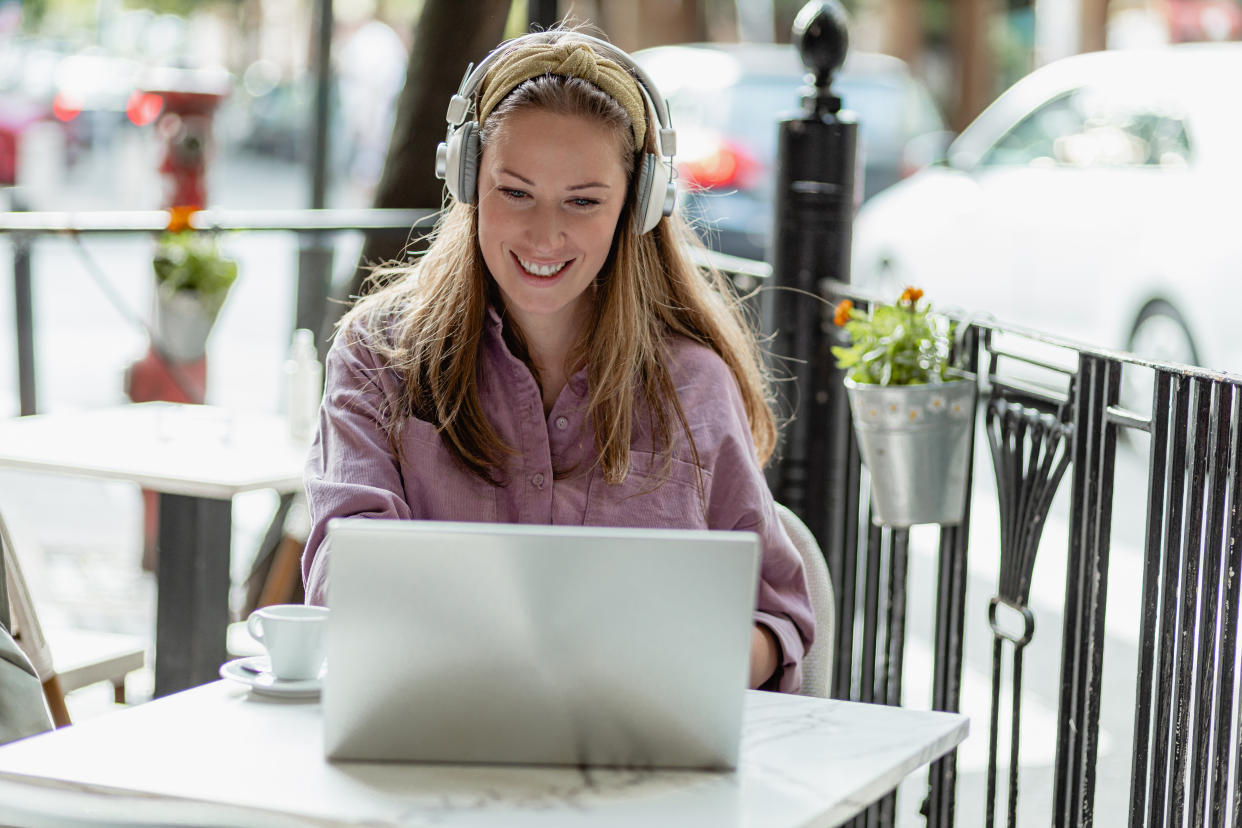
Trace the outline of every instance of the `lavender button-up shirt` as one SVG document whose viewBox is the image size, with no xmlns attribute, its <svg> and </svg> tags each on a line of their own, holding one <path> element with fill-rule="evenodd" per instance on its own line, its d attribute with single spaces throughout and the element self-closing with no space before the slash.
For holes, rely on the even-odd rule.
<svg viewBox="0 0 1242 828">
<path fill-rule="evenodd" d="M 748 530 L 760 535 L 763 550 L 755 621 L 771 630 L 781 646 L 781 664 L 765 688 L 795 692 L 801 685 L 801 660 L 814 635 L 814 621 L 800 558 L 781 525 L 758 463 L 738 387 L 725 362 L 712 350 L 677 335 L 667 339 L 670 371 L 697 448 L 702 485 L 684 434 L 675 436 L 672 467 L 667 474 L 642 417 L 636 417 L 629 474 L 621 484 L 607 484 L 597 466 L 593 437 L 585 417 L 588 384 L 585 370 L 570 378 L 549 415 L 544 414 L 541 392 L 529 368 L 506 348 L 499 316 L 490 310 L 483 337 L 479 392 L 483 410 L 503 440 L 515 450 L 505 470 L 506 485 L 494 487 L 458 464 L 430 423 L 408 418 L 400 434 L 404 463 L 390 451 L 383 416 L 385 398 L 395 399 L 400 378 L 362 342 L 349 344 L 350 337 L 338 336 L 326 360 L 327 382 L 318 431 L 306 467 L 306 483 L 313 526 L 302 558 L 308 601 L 322 603 L 326 596 L 328 550 L 323 544 L 328 519 L 344 516 L 575 525 Z"/>
</svg>

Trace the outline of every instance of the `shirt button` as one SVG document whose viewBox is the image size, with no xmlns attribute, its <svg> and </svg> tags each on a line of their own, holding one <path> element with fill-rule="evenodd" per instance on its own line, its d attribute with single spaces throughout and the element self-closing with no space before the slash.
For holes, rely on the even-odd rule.
<svg viewBox="0 0 1242 828">
<path fill-rule="evenodd" d="M 531 481 L 534 486 L 541 489 L 543 486 L 545 481 L 545 477 L 543 473 L 537 473 L 532 476 Z"/>
<path fill-rule="evenodd" d="M 558 416 L 555 421 L 555 425 L 557 429 L 561 430 L 565 430 L 568 426 L 569 422 L 567 418 L 563 416 Z"/>
</svg>

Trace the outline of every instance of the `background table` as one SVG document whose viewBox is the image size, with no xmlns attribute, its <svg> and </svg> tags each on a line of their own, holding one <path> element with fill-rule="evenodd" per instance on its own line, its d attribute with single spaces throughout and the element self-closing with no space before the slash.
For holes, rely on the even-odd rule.
<svg viewBox="0 0 1242 828">
<path fill-rule="evenodd" d="M 94 823 L 274 826 L 364 824 L 375 826 L 593 826 L 682 826 L 686 827 L 835 825 L 855 815 L 896 786 L 908 774 L 957 746 L 967 735 L 968 719 L 964 715 L 747 691 L 740 762 L 736 772 L 578 769 L 549 767 L 330 762 L 323 760 L 320 703 L 267 700 L 234 683 L 219 682 L 0 748 L 0 823 L 32 826 Z"/>
<path fill-rule="evenodd" d="M 265 487 L 286 494 L 301 490 L 307 443 L 291 440 L 283 416 L 173 403 L 147 403 L 0 420 L 0 467 L 131 481 L 160 494 L 158 553 L 155 695 L 162 695 L 213 680 L 226 657 L 226 633 L 229 620 L 230 554 L 233 495 Z"/>
</svg>

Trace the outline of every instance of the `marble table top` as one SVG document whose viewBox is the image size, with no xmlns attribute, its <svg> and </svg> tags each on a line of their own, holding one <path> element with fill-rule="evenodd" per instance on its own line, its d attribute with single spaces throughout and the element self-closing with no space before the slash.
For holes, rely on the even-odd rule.
<svg viewBox="0 0 1242 828">
<path fill-rule="evenodd" d="M 251 489 L 272 488 L 284 493 L 300 490 L 308 443 L 290 438 L 285 418 L 269 413 L 235 411 L 222 407 L 155 402 L 6 419 L 0 419 L 0 466 L 131 481 L 151 490 L 195 497 L 226 498 Z"/>
<path fill-rule="evenodd" d="M 374 826 L 664 826 L 779 826 L 834 825 L 849 819 L 895 787 L 904 777 L 955 747 L 967 736 L 968 718 L 961 715 L 747 691 L 740 764 L 733 772 L 345 762 L 328 763 L 323 757 L 319 702 L 298 703 L 253 695 L 238 684 L 218 682 L 0 748 L 0 824 L 45 825 L 199 824 L 260 826 L 364 824 Z"/>
</svg>

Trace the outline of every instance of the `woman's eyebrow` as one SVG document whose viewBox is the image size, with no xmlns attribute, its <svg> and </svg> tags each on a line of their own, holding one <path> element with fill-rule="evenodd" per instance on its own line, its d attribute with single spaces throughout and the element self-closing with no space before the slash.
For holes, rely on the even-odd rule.
<svg viewBox="0 0 1242 828">
<path fill-rule="evenodd" d="M 510 176 L 517 179 L 529 187 L 536 187 L 535 182 L 516 172 L 510 169 L 502 167 L 498 169 L 498 173 Z M 611 189 L 610 185 L 604 182 L 588 182 L 586 183 L 572 185 L 566 189 L 573 191 L 596 188 L 607 189 Z"/>
<path fill-rule="evenodd" d="M 534 182 L 527 178 L 507 168 L 499 168 L 498 172 L 516 178 L 528 186 L 534 186 Z"/>
</svg>

